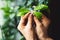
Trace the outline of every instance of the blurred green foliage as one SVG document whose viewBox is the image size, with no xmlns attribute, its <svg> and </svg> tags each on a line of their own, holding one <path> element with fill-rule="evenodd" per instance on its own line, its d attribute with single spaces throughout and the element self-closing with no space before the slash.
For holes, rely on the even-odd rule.
<svg viewBox="0 0 60 40">
<path fill-rule="evenodd" d="M 5 6 L 2 8 L 0 10 L 3 10 L 4 12 L 4 16 L 3 16 L 5 21 L 1 28 L 2 30 L 2 35 L 3 39 L 1 40 L 16 40 L 16 36 L 16 34 L 20 31 L 17 30 L 17 26 L 19 22 L 20 18 L 20 17 L 17 16 L 18 13 L 22 7 L 26 7 L 27 8 L 32 9 L 32 5 L 33 6 L 41 4 L 45 4 L 48 5 L 48 0 L 1 0 L 6 2 L 6 6 Z M 23 36 L 17 38 L 17 39 L 20 38 L 19 39 Z M 21 39 L 21 40 L 25 40 L 23 39 L 25 38 Z M 12 3 L 12 7 L 11 5 Z"/>
</svg>

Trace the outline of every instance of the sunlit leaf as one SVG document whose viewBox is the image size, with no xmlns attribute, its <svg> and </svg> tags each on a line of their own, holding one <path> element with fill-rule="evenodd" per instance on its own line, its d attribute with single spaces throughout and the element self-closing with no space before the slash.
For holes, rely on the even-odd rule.
<svg viewBox="0 0 60 40">
<path fill-rule="evenodd" d="M 48 8 L 48 6 L 43 4 L 41 4 L 37 6 L 33 9 L 36 10 L 43 10 Z"/>
<path fill-rule="evenodd" d="M 36 12 L 35 10 L 34 15 L 39 19 L 43 18 L 42 17 L 42 13 L 40 12 Z"/>
<path fill-rule="evenodd" d="M 22 16 L 26 14 L 26 13 L 30 11 L 26 8 L 21 8 L 19 14 L 18 12 L 17 16 Z"/>
</svg>

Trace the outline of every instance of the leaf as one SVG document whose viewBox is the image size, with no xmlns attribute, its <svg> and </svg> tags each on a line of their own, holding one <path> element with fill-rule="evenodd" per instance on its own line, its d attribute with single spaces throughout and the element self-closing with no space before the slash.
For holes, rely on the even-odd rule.
<svg viewBox="0 0 60 40">
<path fill-rule="evenodd" d="M 46 0 L 39 0 L 39 4 L 41 4 Z"/>
<path fill-rule="evenodd" d="M 26 8 L 21 8 L 19 14 L 18 12 L 17 16 L 22 16 L 26 14 L 26 13 L 30 11 Z"/>
<path fill-rule="evenodd" d="M 25 12 L 20 12 L 16 15 L 19 16 L 23 16 L 27 13 Z"/>
<path fill-rule="evenodd" d="M 35 10 L 34 15 L 39 19 L 43 18 L 42 17 L 42 13 L 40 12 L 36 12 Z"/>
<path fill-rule="evenodd" d="M 11 7 L 3 7 L 5 8 L 0 8 L 6 12 L 9 12 L 10 8 Z"/>
<path fill-rule="evenodd" d="M 41 4 L 37 6 L 33 9 L 36 10 L 43 10 L 48 8 L 48 6 L 43 4 Z"/>
</svg>

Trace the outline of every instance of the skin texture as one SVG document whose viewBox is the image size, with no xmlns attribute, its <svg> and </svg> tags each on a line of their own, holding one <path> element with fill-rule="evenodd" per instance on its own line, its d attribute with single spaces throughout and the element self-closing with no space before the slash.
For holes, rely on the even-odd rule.
<svg viewBox="0 0 60 40">
<path fill-rule="evenodd" d="M 42 20 L 38 20 L 34 15 L 29 12 L 30 13 L 28 13 L 24 16 L 22 16 L 20 21 L 18 27 L 17 27 L 19 31 L 23 34 L 26 39 L 27 40 L 37 40 L 36 35 L 37 34 L 39 40 L 53 40 L 49 37 L 48 37 L 47 33 L 48 25 L 50 24 L 50 20 L 44 15 L 42 16 Z M 31 24 L 33 24 L 33 20 L 35 25 L 36 25 L 34 29 L 34 26 Z M 27 21 L 26 22 L 26 20 L 27 20 Z"/>
</svg>

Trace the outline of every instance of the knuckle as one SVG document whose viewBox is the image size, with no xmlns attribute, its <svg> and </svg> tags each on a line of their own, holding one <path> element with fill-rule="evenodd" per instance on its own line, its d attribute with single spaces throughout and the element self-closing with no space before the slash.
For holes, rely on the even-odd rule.
<svg viewBox="0 0 60 40">
<path fill-rule="evenodd" d="M 17 28 L 19 31 L 23 30 L 23 27 L 22 26 L 18 26 Z"/>
<path fill-rule="evenodd" d="M 28 30 L 29 29 L 31 29 L 33 28 L 29 25 L 27 25 Z"/>
<path fill-rule="evenodd" d="M 18 25 L 17 29 L 20 30 L 20 27 Z"/>
</svg>

